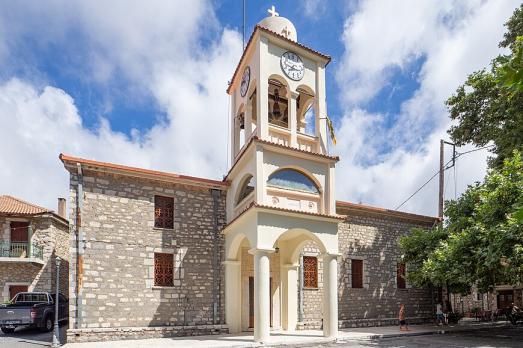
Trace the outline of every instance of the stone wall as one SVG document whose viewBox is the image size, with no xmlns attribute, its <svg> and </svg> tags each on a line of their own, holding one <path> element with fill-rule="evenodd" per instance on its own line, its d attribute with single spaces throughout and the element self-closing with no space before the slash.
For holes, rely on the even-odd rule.
<svg viewBox="0 0 523 348">
<path fill-rule="evenodd" d="M 391 325 L 396 324 L 400 303 L 405 303 L 408 318 L 411 323 L 429 321 L 432 315 L 432 307 L 429 289 L 417 289 L 412 287 L 407 283 L 407 289 L 398 289 L 396 285 L 396 267 L 400 252 L 398 244 L 399 237 L 409 233 L 410 229 L 421 225 L 399 219 L 376 215 L 350 212 L 346 220 L 339 225 L 338 233 L 340 258 L 338 268 L 338 306 L 340 327 Z M 297 324 L 299 329 L 321 329 L 323 308 L 322 304 L 323 280 L 323 270 L 322 259 L 318 256 L 318 289 L 304 289 L 303 310 L 304 314 L 303 321 Z M 363 259 L 363 288 L 351 288 L 351 259 Z M 319 256 L 319 250 L 312 241 L 303 248 L 303 255 Z"/>
<path fill-rule="evenodd" d="M 0 262 L 0 284 L 1 300 L 5 301 L 9 300 L 9 285 L 28 285 L 29 291 L 37 291 L 54 292 L 56 288 L 56 272 L 55 259 L 58 255 L 63 261 L 60 267 L 60 288 L 62 293 L 67 296 L 68 292 L 68 255 L 69 229 L 67 223 L 51 214 L 48 214 L 39 216 L 22 218 L 0 217 L 0 226 L 2 230 L 0 241 L 9 242 L 10 238 L 10 229 L 9 221 L 13 219 L 29 221 L 33 230 L 32 241 L 34 244 L 43 248 L 43 257 L 33 262 L 23 258 L 18 262 Z"/>
<path fill-rule="evenodd" d="M 339 275 L 339 319 L 341 327 L 385 325 L 396 323 L 400 304 L 405 304 L 407 317 L 411 323 L 426 321 L 432 317 L 431 295 L 429 289 L 420 289 L 412 287 L 407 283 L 407 289 L 398 289 L 396 283 L 396 269 L 400 253 L 398 241 L 401 236 L 408 234 L 413 227 L 421 227 L 418 224 L 398 218 L 392 218 L 382 215 L 350 212 L 346 220 L 339 225 L 338 235 L 341 258 L 338 269 Z M 363 288 L 351 288 L 351 259 L 363 259 Z"/>
<path fill-rule="evenodd" d="M 303 288 L 303 318 L 301 322 L 298 322 L 298 329 L 320 329 L 322 324 L 323 310 L 322 302 L 323 300 L 323 265 L 318 246 L 312 241 L 304 246 L 302 253 L 305 256 L 312 256 L 317 257 L 318 265 L 318 288 Z M 299 312 L 299 306 L 297 311 Z M 299 320 L 299 313 L 298 317 Z"/>
<path fill-rule="evenodd" d="M 76 275 L 76 225 L 71 242 L 72 273 L 70 280 L 72 284 L 70 296 L 73 300 L 70 306 L 70 326 L 69 339 L 75 341 L 95 339 L 91 331 L 85 329 L 112 328 L 119 338 L 127 328 L 198 326 L 224 323 L 224 300 L 223 269 L 221 265 L 224 239 L 214 231 L 213 199 L 209 189 L 100 173 L 83 173 L 83 198 L 82 225 L 85 241 L 85 251 L 83 263 L 81 317 L 77 328 L 75 299 Z M 154 287 L 154 252 L 172 253 L 174 258 L 174 270 L 175 278 L 173 287 Z M 154 195 L 174 197 L 174 229 L 160 229 L 154 227 Z M 79 179 L 74 173 L 71 177 L 71 217 L 76 216 L 76 192 Z M 218 233 L 223 228 L 225 221 L 225 195 L 221 194 L 218 206 Z M 213 318 L 213 291 L 219 294 L 219 303 L 217 317 Z M 213 265 L 215 238 L 217 238 L 218 266 Z M 158 335 L 175 335 L 179 330 L 158 330 Z M 218 282 L 213 286 L 213 279 L 216 275 Z"/>
</svg>

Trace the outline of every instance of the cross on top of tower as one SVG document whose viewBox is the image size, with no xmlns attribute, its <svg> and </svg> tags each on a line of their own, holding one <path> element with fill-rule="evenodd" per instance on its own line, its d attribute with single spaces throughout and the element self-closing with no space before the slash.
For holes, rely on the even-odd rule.
<svg viewBox="0 0 523 348">
<path fill-rule="evenodd" d="M 275 7 L 273 4 L 269 10 L 268 8 L 268 12 L 271 16 L 272 17 L 279 16 L 279 14 L 280 13 L 276 12 Z"/>
</svg>

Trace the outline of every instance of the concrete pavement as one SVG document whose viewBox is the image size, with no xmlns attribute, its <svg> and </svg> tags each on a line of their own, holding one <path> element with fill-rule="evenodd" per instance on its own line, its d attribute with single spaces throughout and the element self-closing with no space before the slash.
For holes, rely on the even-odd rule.
<svg viewBox="0 0 523 348">
<path fill-rule="evenodd" d="M 485 330 L 496 329 L 511 326 L 505 322 L 495 323 L 468 323 L 464 325 L 445 326 L 425 325 L 413 325 L 408 332 L 400 332 L 397 326 L 342 329 L 336 339 L 324 338 L 320 330 L 306 330 L 291 333 L 272 331 L 270 341 L 263 346 L 282 346 L 313 345 L 350 342 L 357 340 L 370 340 L 374 339 L 429 335 L 440 333 L 451 333 L 468 332 L 476 330 Z M 202 336 L 162 338 L 139 340 L 111 341 L 87 343 L 69 343 L 63 347 L 68 348 L 92 348 L 96 347 L 105 348 L 148 348 L 153 347 L 157 348 L 172 347 L 197 348 L 210 347 L 223 348 L 258 347 L 262 345 L 253 342 L 253 333 L 244 333 L 239 335 Z"/>
</svg>

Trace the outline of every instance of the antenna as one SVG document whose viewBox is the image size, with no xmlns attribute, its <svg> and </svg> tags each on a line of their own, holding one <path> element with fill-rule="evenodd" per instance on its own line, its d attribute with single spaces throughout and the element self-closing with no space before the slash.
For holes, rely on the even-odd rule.
<svg viewBox="0 0 523 348">
<path fill-rule="evenodd" d="M 245 33 L 246 29 L 245 25 L 246 19 L 246 0 L 243 0 L 243 23 L 242 27 L 243 35 L 242 40 L 243 44 L 243 48 L 245 48 Z"/>
</svg>

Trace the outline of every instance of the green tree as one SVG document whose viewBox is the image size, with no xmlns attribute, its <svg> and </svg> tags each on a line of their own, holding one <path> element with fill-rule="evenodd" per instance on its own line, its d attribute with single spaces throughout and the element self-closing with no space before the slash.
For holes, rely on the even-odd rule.
<svg viewBox="0 0 523 348">
<path fill-rule="evenodd" d="M 523 201 L 523 164 L 520 153 L 516 151 L 511 157 L 506 159 L 500 168 L 491 169 L 485 178 L 484 183 L 472 185 L 456 200 L 448 201 L 445 210 L 447 219 L 443 225 L 434 230 L 414 230 L 411 235 L 401 238 L 400 245 L 404 254 L 404 259 L 408 266 L 408 279 L 419 286 L 430 284 L 438 286 L 448 285 L 452 292 L 468 293 L 472 284 L 476 284 L 481 292 L 492 290 L 496 284 L 514 284 L 523 282 L 523 222 L 517 218 L 519 203 Z"/>
<path fill-rule="evenodd" d="M 498 46 L 509 49 L 510 53 L 506 55 L 500 55 L 493 60 L 489 69 L 483 69 L 469 75 L 467 79 L 446 102 L 451 118 L 458 122 L 450 128 L 449 133 L 453 141 L 459 146 L 470 143 L 478 146 L 484 146 L 490 143 L 494 145 L 492 151 L 496 156 L 490 160 L 490 166 L 501 166 L 505 158 L 510 156 L 514 149 L 521 151 L 523 147 L 523 64 L 522 59 L 523 55 L 522 40 L 517 38 L 523 35 L 523 4 L 513 12 L 514 13 L 505 25 L 508 31 Z"/>
</svg>

